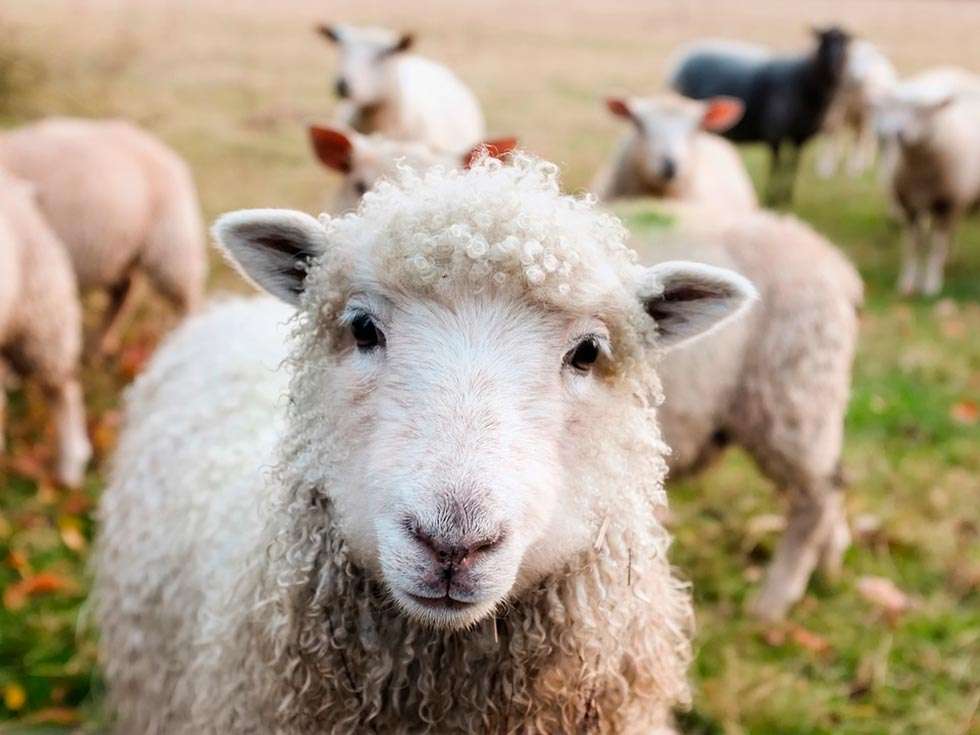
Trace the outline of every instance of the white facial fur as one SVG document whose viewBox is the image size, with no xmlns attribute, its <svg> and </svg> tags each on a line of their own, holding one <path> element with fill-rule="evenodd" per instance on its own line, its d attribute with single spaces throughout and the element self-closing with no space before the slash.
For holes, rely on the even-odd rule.
<svg viewBox="0 0 980 735">
<path fill-rule="evenodd" d="M 645 269 L 631 264 L 617 222 L 559 194 L 550 177 L 528 183 L 538 164 L 527 160 L 507 168 L 482 163 L 474 172 L 430 172 L 424 180 L 405 178 L 402 189 L 385 183 L 354 216 L 327 221 L 325 230 L 308 216 L 263 210 L 225 215 L 214 232 L 240 266 L 314 320 L 316 339 L 304 345 L 291 390 L 295 471 L 304 483 L 326 488 L 353 559 L 380 576 L 404 613 L 436 626 L 463 627 L 482 619 L 523 589 L 561 568 L 594 542 L 597 514 L 616 499 L 598 491 L 597 470 L 612 460 L 620 472 L 626 459 L 604 457 L 620 440 L 601 428 L 653 419 L 646 409 L 635 404 L 637 386 L 653 376 L 646 364 L 658 324 L 663 345 L 677 345 L 741 311 L 755 291 L 734 273 L 695 264 L 669 263 Z M 626 443 L 650 442 L 650 450 L 627 460 L 658 487 L 658 434 L 649 436 L 629 438 Z M 319 246 L 325 249 L 305 278 L 306 266 L 282 267 L 282 254 L 292 251 L 301 263 Z M 521 227 L 542 239 L 520 240 Z M 282 285 L 289 273 L 296 280 L 293 289 Z M 268 264 L 255 265 L 267 251 Z"/>
<path fill-rule="evenodd" d="M 699 103 L 683 104 L 674 101 L 652 100 L 635 100 L 630 103 L 639 136 L 638 157 L 637 163 L 648 181 L 666 184 L 673 180 L 683 178 L 690 164 L 692 136 L 699 130 L 705 106 Z"/>
<path fill-rule="evenodd" d="M 880 137 L 885 140 L 894 140 L 907 147 L 919 145 L 928 141 L 933 132 L 933 123 L 937 115 L 947 108 L 954 100 L 954 94 L 937 91 L 931 94 L 915 95 L 890 94 L 882 97 L 875 106 L 874 116 L 876 129 Z"/>
<path fill-rule="evenodd" d="M 386 91 L 386 67 L 398 53 L 397 49 L 401 38 L 398 34 L 382 28 L 361 28 L 344 25 L 338 25 L 331 28 L 339 53 L 338 71 L 336 81 L 338 89 L 342 83 L 346 91 L 346 98 L 358 106 L 372 106 L 382 101 Z"/>
</svg>

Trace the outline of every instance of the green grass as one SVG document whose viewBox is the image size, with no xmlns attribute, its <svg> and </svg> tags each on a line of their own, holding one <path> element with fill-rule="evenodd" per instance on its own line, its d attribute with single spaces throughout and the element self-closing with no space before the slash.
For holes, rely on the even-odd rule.
<svg viewBox="0 0 980 735">
<path fill-rule="evenodd" d="M 732 451 L 706 475 L 672 486 L 676 565 L 692 580 L 698 615 L 694 710 L 682 716 L 683 729 L 692 733 L 976 733 L 980 673 L 980 425 L 974 416 L 980 397 L 980 227 L 971 221 L 962 230 L 940 300 L 901 300 L 892 291 L 897 269 L 897 233 L 874 178 L 817 180 L 807 159 L 792 210 L 838 244 L 858 266 L 868 288 L 847 429 L 848 510 L 852 519 L 875 520 L 877 527 L 857 537 L 837 583 L 817 578 L 786 629 L 773 633 L 744 616 L 743 607 L 772 551 L 776 534 L 752 532 L 752 519 L 780 511 L 779 498 L 743 453 Z M 308 160 L 298 119 L 319 109 L 324 91 L 322 73 L 288 76 L 291 96 L 279 92 L 288 77 L 271 72 L 240 79 L 233 71 L 253 57 L 235 50 L 253 42 L 268 64 L 273 50 L 255 28 L 230 24 L 214 43 L 168 65 L 143 62 L 126 37 L 91 51 L 99 76 L 88 77 L 85 66 L 54 60 L 50 69 L 11 57 L 0 63 L 40 85 L 16 107 L 0 106 L 5 121 L 53 111 L 133 115 L 185 154 L 196 170 L 206 216 L 240 206 L 281 205 L 315 210 L 325 202 L 329 178 Z M 55 732 L 83 723 L 89 729 L 99 728 L 101 684 L 95 665 L 93 634 L 84 622 L 86 568 L 94 527 L 91 514 L 104 481 L 105 457 L 113 443 L 120 393 L 131 370 L 90 364 L 83 371 L 93 433 L 100 452 L 83 491 L 71 493 L 51 487 L 34 466 L 46 460 L 52 444 L 42 403 L 31 390 L 14 392 L 7 434 L 16 467 L 0 467 L 0 732 Z M 914 608 L 896 620 L 886 620 L 856 590 L 858 579 L 868 575 L 886 576 L 913 598 Z M 570 187 L 581 187 L 601 148 L 591 134 L 567 133 L 564 140 L 581 140 L 582 148 L 569 147 Z M 150 301 L 128 336 L 131 363 L 139 363 L 139 346 L 158 339 L 165 310 Z M 554 104 L 590 106 L 589 86 L 567 77 L 546 80 Z M 10 602 L 10 590 L 41 572 L 64 587 Z M 652 209 L 631 212 L 631 225 L 644 231 L 670 225 L 670 219 Z M 758 184 L 765 183 L 765 151 L 748 148 L 745 159 Z M 541 125 L 562 123 L 562 116 L 541 102 Z M 212 281 L 223 286 L 235 280 L 218 267 Z"/>
</svg>

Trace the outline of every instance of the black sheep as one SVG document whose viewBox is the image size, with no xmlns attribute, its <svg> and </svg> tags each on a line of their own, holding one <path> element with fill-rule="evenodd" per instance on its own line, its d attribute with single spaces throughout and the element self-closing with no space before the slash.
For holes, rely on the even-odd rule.
<svg viewBox="0 0 980 735">
<path fill-rule="evenodd" d="M 739 123 L 722 134 L 735 142 L 762 142 L 768 144 L 772 152 L 772 165 L 767 199 L 770 203 L 790 201 L 802 145 L 821 129 L 825 114 L 837 90 L 845 68 L 849 34 L 838 27 L 813 30 L 818 42 L 813 52 L 802 56 L 781 57 L 746 53 L 721 45 L 715 48 L 703 45 L 685 54 L 678 63 L 670 80 L 671 87 L 681 94 L 696 99 L 724 96 L 736 97 L 744 102 L 745 112 Z M 782 155 L 783 143 L 788 143 L 787 155 Z"/>
</svg>

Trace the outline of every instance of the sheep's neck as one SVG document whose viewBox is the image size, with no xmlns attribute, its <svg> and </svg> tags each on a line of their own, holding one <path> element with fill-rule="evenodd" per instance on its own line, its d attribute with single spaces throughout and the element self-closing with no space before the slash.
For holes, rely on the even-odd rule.
<svg viewBox="0 0 980 735">
<path fill-rule="evenodd" d="M 573 568 L 525 593 L 502 614 L 465 631 L 430 630 L 410 620 L 397 610 L 380 584 L 348 558 L 346 546 L 329 524 L 323 531 L 323 544 L 317 561 L 320 571 L 289 605 L 297 614 L 291 647 L 303 664 L 287 673 L 273 661 L 288 695 L 305 699 L 306 723 L 294 723 L 299 731 L 343 729 L 412 732 L 427 731 L 426 723 L 436 723 L 435 731 L 521 732 L 532 722 L 540 732 L 619 732 L 624 718 L 650 723 L 665 718 L 668 707 L 686 695 L 686 684 L 660 674 L 671 669 L 656 657 L 683 656 L 673 632 L 660 630 L 657 620 L 645 619 L 637 625 L 600 599 L 626 599 L 630 582 L 618 569 L 611 577 L 603 557 L 588 553 Z M 664 593 L 669 597 L 680 589 L 672 587 Z"/>
</svg>

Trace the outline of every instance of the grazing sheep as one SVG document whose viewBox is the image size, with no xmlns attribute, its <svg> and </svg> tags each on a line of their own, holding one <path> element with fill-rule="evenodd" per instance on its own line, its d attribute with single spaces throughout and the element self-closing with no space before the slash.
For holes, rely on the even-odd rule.
<svg viewBox="0 0 980 735">
<path fill-rule="evenodd" d="M 789 520 L 760 593 L 753 602 L 753 612 L 764 619 L 780 619 L 805 592 L 810 575 L 818 563 L 830 577 L 837 573 L 850 538 L 844 509 L 841 458 L 843 434 L 858 328 L 857 309 L 862 299 L 862 284 L 856 271 L 837 249 L 797 219 L 767 212 L 737 213 L 723 219 L 713 211 L 695 207 L 677 210 L 679 225 L 639 251 L 648 262 L 679 257 L 735 270 L 750 279 L 759 289 L 760 299 L 745 317 L 689 347 L 670 352 L 659 368 L 666 400 L 659 412 L 664 437 L 672 451 L 668 459 L 671 477 L 701 469 L 728 444 L 741 445 L 754 459 L 762 472 L 786 495 Z"/>
<path fill-rule="evenodd" d="M 420 142 L 438 151 L 459 152 L 477 144 L 485 136 L 485 124 L 479 103 L 467 86 L 445 66 L 413 54 L 406 53 L 413 43 L 413 36 L 379 28 L 361 28 L 348 25 L 321 25 L 317 30 L 340 48 L 340 63 L 335 88 L 337 96 L 343 101 L 338 119 L 340 124 L 365 134 L 378 133 L 393 139 Z"/>
<path fill-rule="evenodd" d="M 755 47 L 744 48 L 725 43 L 710 42 L 698 45 L 682 53 L 669 77 L 670 86 L 681 94 L 696 99 L 729 96 L 742 100 L 746 109 L 740 121 L 723 134 L 735 142 L 765 142 L 772 151 L 771 171 L 767 194 L 768 203 L 783 203 L 791 200 L 802 145 L 819 131 L 829 106 L 836 93 L 844 72 L 849 35 L 837 27 L 814 31 L 818 41 L 815 49 L 808 54 L 788 57 L 767 56 Z M 783 158 L 782 149 L 785 142 L 789 147 L 788 155 Z"/>
<path fill-rule="evenodd" d="M 728 129 L 742 116 L 742 102 L 723 97 L 701 102 L 670 94 L 651 98 L 609 99 L 606 104 L 612 113 L 631 122 L 635 128 L 622 142 L 613 160 L 598 177 L 593 189 L 601 201 L 624 197 L 649 195 L 713 205 L 736 210 L 757 209 L 758 203 L 752 182 L 735 147 L 727 141 L 713 134 Z"/>
<path fill-rule="evenodd" d="M 897 74 L 891 62 L 875 45 L 866 40 L 856 39 L 849 43 L 845 68 L 839 88 L 825 116 L 822 132 L 827 136 L 816 163 L 819 176 L 829 178 L 837 172 L 849 143 L 851 147 L 847 170 L 851 176 L 859 176 L 873 164 L 879 146 L 874 123 L 874 111 L 884 97 L 898 82 Z"/>
<path fill-rule="evenodd" d="M 399 166 L 407 166 L 419 172 L 433 166 L 456 167 L 468 167 L 478 153 L 485 149 L 492 157 L 502 157 L 515 148 L 518 142 L 513 138 L 504 138 L 486 141 L 466 151 L 452 153 L 436 151 L 423 144 L 388 139 L 376 134 L 368 136 L 349 130 L 314 125 L 309 128 L 313 151 L 324 165 L 343 175 L 344 179 L 334 204 L 334 211 L 340 213 L 355 209 L 362 196 L 382 179 L 394 176 Z"/>
<path fill-rule="evenodd" d="M 904 81 L 882 100 L 877 110 L 877 123 L 880 134 L 892 143 L 893 159 L 888 176 L 889 190 L 905 226 L 903 241 L 903 261 L 897 287 L 902 294 L 936 295 L 942 290 L 945 264 L 959 221 L 980 203 L 980 80 L 961 70 L 937 69 Z"/>
<path fill-rule="evenodd" d="M 64 247 L 38 211 L 33 188 L 0 170 L 0 453 L 4 448 L 3 433 L 5 414 L 4 372 L 9 366 L 22 376 L 36 380 L 48 396 L 57 433 L 57 478 L 66 485 L 77 488 L 82 482 L 91 451 L 87 436 L 83 396 L 77 373 L 81 347 L 81 312 L 74 274 Z"/>
<path fill-rule="evenodd" d="M 255 210 L 225 215 L 214 230 L 242 272 L 297 309 L 289 350 L 284 344 L 285 309 L 271 309 L 267 300 L 232 303 L 191 321 L 168 340 L 132 391 L 112 479 L 102 503 L 97 582 L 103 661 L 121 733 L 276 733 L 666 732 L 670 707 L 688 699 L 690 593 L 670 574 L 667 534 L 656 518 L 666 501 L 661 482 L 666 469 L 655 409 L 660 391 L 654 360 L 662 352 L 740 313 L 754 293 L 746 279 L 722 269 L 676 261 L 649 269 L 635 264 L 620 223 L 585 200 L 560 195 L 555 166 L 518 155 L 511 166 L 487 159 L 464 171 L 402 172 L 395 182 L 382 182 L 354 215 L 318 221 L 297 211 Z"/>
<path fill-rule="evenodd" d="M 34 185 L 43 214 L 65 245 L 75 268 L 79 290 L 108 289 L 110 299 L 99 341 L 102 352 L 115 352 L 128 314 L 134 305 L 131 296 L 133 277 L 139 271 L 183 314 L 194 309 L 201 300 L 207 267 L 203 233 L 194 184 L 185 162 L 152 136 L 125 122 L 53 118 L 0 134 L 0 165 Z"/>
</svg>

